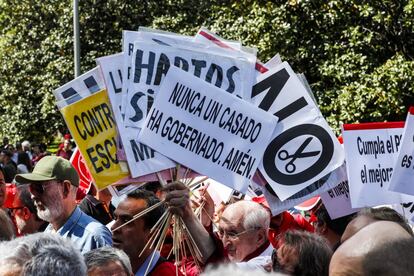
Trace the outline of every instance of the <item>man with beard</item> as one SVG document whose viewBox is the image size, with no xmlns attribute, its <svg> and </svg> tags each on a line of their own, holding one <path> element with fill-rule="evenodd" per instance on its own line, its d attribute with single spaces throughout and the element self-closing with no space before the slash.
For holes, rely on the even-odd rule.
<svg viewBox="0 0 414 276">
<path fill-rule="evenodd" d="M 93 249 L 112 244 L 111 232 L 104 226 L 84 213 L 77 207 L 76 200 L 76 193 L 79 186 L 79 177 L 76 171 L 69 161 L 60 157 L 52 156 L 45 156 L 36 165 L 32 173 L 16 175 L 16 181 L 22 184 L 30 184 L 29 189 L 37 209 L 37 213 L 39 218 L 50 223 L 44 232 L 55 232 L 64 237 L 68 237 L 83 254 Z"/>
<path fill-rule="evenodd" d="M 26 235 L 38 232 L 43 232 L 47 226 L 49 224 L 37 216 L 37 211 L 33 199 L 32 200 L 28 185 L 16 185 L 15 188 L 16 193 L 10 203 L 9 206 L 5 206 L 11 211 L 11 215 L 15 222 L 17 229 L 19 235 Z"/>
</svg>

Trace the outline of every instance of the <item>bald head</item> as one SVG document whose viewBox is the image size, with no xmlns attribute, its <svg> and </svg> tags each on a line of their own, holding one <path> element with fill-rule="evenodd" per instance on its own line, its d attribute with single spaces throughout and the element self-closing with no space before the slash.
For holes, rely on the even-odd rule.
<svg viewBox="0 0 414 276">
<path fill-rule="evenodd" d="M 341 237 L 341 243 L 343 243 L 354 235 L 363 228 L 368 225 L 376 221 L 376 220 L 370 217 L 364 215 L 360 215 L 356 217 L 355 217 L 347 226 L 344 232 Z"/>
<path fill-rule="evenodd" d="M 411 237 L 405 229 L 395 222 L 385 221 L 377 221 L 379 222 L 374 222 L 364 227 L 340 246 L 334 254 L 331 261 L 329 271 L 330 271 L 329 275 L 363 275 L 362 268 L 362 262 L 366 254 L 386 243 Z"/>
</svg>

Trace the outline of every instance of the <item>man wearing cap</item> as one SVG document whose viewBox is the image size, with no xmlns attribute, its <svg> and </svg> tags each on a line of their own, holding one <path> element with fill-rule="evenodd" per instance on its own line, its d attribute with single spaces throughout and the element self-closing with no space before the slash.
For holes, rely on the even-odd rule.
<svg viewBox="0 0 414 276">
<path fill-rule="evenodd" d="M 68 237 L 83 254 L 95 248 L 112 245 L 112 239 L 109 229 L 84 213 L 77 207 L 76 200 L 76 194 L 79 184 L 79 177 L 76 171 L 69 161 L 60 157 L 52 156 L 45 156 L 36 165 L 32 173 L 22 174 L 16 175 L 16 181 L 22 184 L 30 184 L 29 189 L 37 209 L 38 217 L 50 223 L 44 232 L 55 232 L 64 237 Z"/>
</svg>

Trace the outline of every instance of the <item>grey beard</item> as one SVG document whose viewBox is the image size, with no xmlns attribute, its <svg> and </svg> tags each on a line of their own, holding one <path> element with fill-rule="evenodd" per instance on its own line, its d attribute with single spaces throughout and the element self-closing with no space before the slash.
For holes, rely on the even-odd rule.
<svg viewBox="0 0 414 276">
<path fill-rule="evenodd" d="M 63 198 L 59 197 L 59 194 L 55 194 L 49 198 L 48 206 L 47 206 L 43 204 L 45 210 L 39 210 L 39 207 L 37 213 L 37 214 L 39 218 L 50 223 L 57 219 L 63 212 L 63 206 L 62 199 Z"/>
</svg>

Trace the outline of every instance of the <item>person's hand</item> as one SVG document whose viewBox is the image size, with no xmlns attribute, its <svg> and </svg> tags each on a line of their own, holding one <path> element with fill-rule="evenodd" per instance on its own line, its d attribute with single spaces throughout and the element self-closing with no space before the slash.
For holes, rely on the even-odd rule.
<svg viewBox="0 0 414 276">
<path fill-rule="evenodd" d="M 199 205 L 203 205 L 203 209 L 201 211 L 201 223 L 202 223 L 204 227 L 208 227 L 211 225 L 214 215 L 214 211 L 215 207 L 214 202 L 211 197 L 207 190 L 209 186 L 203 186 L 198 190 L 201 197 L 199 201 Z"/>
<path fill-rule="evenodd" d="M 173 182 L 166 185 L 163 189 L 166 195 L 165 198 L 165 202 L 171 211 L 171 212 L 180 216 L 184 218 L 189 215 L 193 213 L 191 209 L 189 195 L 189 190 L 187 186 L 181 182 Z"/>
</svg>

